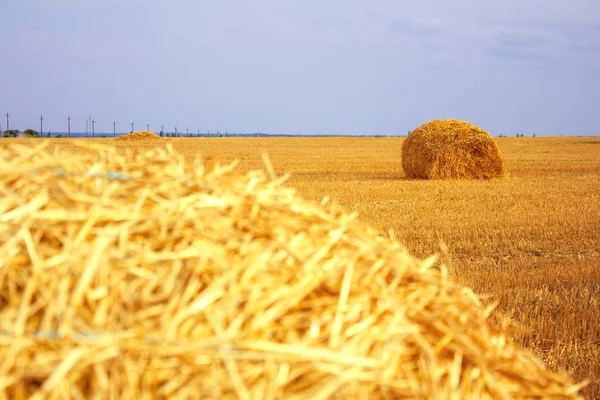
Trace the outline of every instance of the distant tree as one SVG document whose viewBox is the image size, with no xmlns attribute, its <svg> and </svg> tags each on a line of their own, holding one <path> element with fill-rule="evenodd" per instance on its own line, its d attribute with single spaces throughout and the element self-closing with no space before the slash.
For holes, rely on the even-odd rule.
<svg viewBox="0 0 600 400">
<path fill-rule="evenodd" d="M 61 134 L 58 134 L 54 137 L 57 138 L 62 138 L 65 137 Z"/>
<path fill-rule="evenodd" d="M 52 132 L 48 131 L 47 136 L 47 138 L 51 138 L 51 133 Z"/>
<path fill-rule="evenodd" d="M 164 134 L 162 130 L 161 130 L 159 134 L 160 137 L 163 137 L 163 133 Z"/>
<path fill-rule="evenodd" d="M 534 132 L 532 136 L 535 137 L 536 137 L 536 134 Z"/>
<path fill-rule="evenodd" d="M 30 137 L 28 138 L 35 137 L 39 137 L 39 136 L 38 132 L 32 129 L 27 129 L 23 132 L 23 136 L 26 137 Z"/>
<path fill-rule="evenodd" d="M 3 137 L 8 138 L 13 137 L 17 137 L 20 131 L 17 129 L 12 129 L 10 130 L 5 130 L 3 133 Z"/>
<path fill-rule="evenodd" d="M 520 137 L 520 135 L 518 131 L 516 134 L 516 137 Z"/>
</svg>

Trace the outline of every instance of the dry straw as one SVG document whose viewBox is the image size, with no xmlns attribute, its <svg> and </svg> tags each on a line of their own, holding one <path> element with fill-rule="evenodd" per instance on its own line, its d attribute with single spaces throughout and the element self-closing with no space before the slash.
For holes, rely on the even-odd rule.
<svg viewBox="0 0 600 400">
<path fill-rule="evenodd" d="M 138 131 L 139 132 L 135 132 L 117 137 L 116 140 L 130 141 L 143 140 L 163 140 L 165 139 L 155 134 L 154 132 Z"/>
<path fill-rule="evenodd" d="M 185 160 L 169 146 L 143 151 L 118 152 L 112 147 L 74 142 L 82 150 L 66 151 L 43 142 L 33 145 L 8 144 L 0 149 L 0 399 L 239 398 L 243 399 L 542 398 L 576 398 L 577 389 L 567 377 L 546 371 L 539 361 L 515 345 L 490 319 L 491 309 L 483 307 L 471 291 L 449 281 L 444 269 L 431 268 L 435 260 L 418 261 L 409 255 L 398 242 L 383 237 L 331 203 L 314 204 L 303 200 L 276 175 L 266 158 L 266 172 L 233 173 L 234 164 L 205 171 L 202 161 Z"/>
<path fill-rule="evenodd" d="M 487 179 L 503 177 L 505 173 L 502 159 L 497 145 L 488 133 L 480 128 L 467 122 L 452 119 L 450 120 L 434 120 L 421 125 L 409 134 L 402 147 L 402 165 L 407 178 L 438 179 Z"/>
</svg>

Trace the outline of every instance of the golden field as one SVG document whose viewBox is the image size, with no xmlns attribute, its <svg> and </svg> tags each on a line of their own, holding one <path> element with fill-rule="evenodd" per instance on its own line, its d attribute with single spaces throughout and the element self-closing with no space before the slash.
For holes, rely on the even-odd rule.
<svg viewBox="0 0 600 400">
<path fill-rule="evenodd" d="M 451 262 L 451 270 L 457 280 L 471 287 L 489 302 L 498 302 L 500 311 L 511 316 L 515 323 L 514 334 L 522 344 L 542 357 L 551 369 L 568 370 L 576 380 L 588 379 L 592 382 L 581 394 L 591 398 L 600 397 L 600 232 L 600 138 L 496 138 L 509 172 L 507 179 L 486 181 L 434 181 L 406 180 L 401 167 L 402 138 L 203 138 L 160 141 L 118 141 L 111 139 L 93 139 L 98 142 L 111 144 L 125 151 L 132 146 L 149 148 L 170 143 L 191 162 L 198 153 L 226 164 L 237 158 L 239 170 L 263 169 L 262 153 L 268 153 L 276 173 L 290 173 L 288 184 L 294 187 L 306 198 L 319 201 L 326 195 L 348 210 L 357 212 L 361 220 L 381 229 L 382 234 L 394 234 L 415 256 L 424 257 L 439 251 L 442 240 L 448 248 L 446 260 Z M 68 139 L 54 139 L 53 145 L 70 146 Z M 4 139 L 0 145 L 23 142 L 27 139 Z"/>
</svg>

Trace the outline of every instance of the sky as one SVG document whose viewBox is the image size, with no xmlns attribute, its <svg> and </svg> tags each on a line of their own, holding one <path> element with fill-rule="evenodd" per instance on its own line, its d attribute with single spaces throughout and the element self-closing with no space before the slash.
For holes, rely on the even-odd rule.
<svg viewBox="0 0 600 400">
<path fill-rule="evenodd" d="M 180 131 L 299 134 L 403 134 L 432 119 L 456 118 L 476 124 L 495 135 L 520 133 L 543 135 L 599 135 L 598 115 L 600 102 L 600 0 L 424 0 L 411 2 L 396 0 L 228 0 L 214 1 L 192 0 L 0 0 L 0 114 L 10 113 L 10 128 L 39 130 L 41 114 L 45 131 L 66 131 L 69 115 L 72 131 L 85 131 L 86 118 L 93 117 L 96 132 L 112 132 L 115 121 L 117 131 L 144 130 L 148 124 L 151 131 Z M 6 130 L 6 117 L 1 117 L 0 124 Z"/>
</svg>

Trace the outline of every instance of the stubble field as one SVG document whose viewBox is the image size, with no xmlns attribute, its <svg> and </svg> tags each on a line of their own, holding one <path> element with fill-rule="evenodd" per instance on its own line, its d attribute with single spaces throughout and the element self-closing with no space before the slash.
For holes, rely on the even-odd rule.
<svg viewBox="0 0 600 400">
<path fill-rule="evenodd" d="M 510 175 L 505 179 L 482 182 L 406 180 L 401 167 L 402 138 L 217 138 L 211 139 L 175 139 L 163 142 L 151 141 L 118 141 L 111 139 L 94 139 L 101 143 L 114 145 L 124 151 L 132 147 L 153 147 L 170 143 L 191 162 L 200 154 L 223 163 L 239 160 L 238 170 L 263 169 L 262 153 L 268 153 L 276 173 L 290 173 L 287 184 L 295 187 L 303 197 L 318 201 L 327 195 L 347 210 L 356 211 L 362 221 L 381 229 L 383 235 L 394 234 L 415 256 L 424 257 L 440 251 L 440 241 L 448 247 L 446 259 L 456 280 L 471 287 L 489 302 L 499 302 L 498 310 L 515 320 L 514 334 L 522 344 L 540 356 L 552 370 L 568 370 L 576 380 L 589 379 L 592 383 L 581 393 L 589 398 L 600 398 L 600 232 L 600 138 L 496 138 Z M 52 145 L 72 146 L 68 139 L 55 139 Z M 1 140 L 0 145 L 25 141 L 21 139 Z"/>
</svg>

